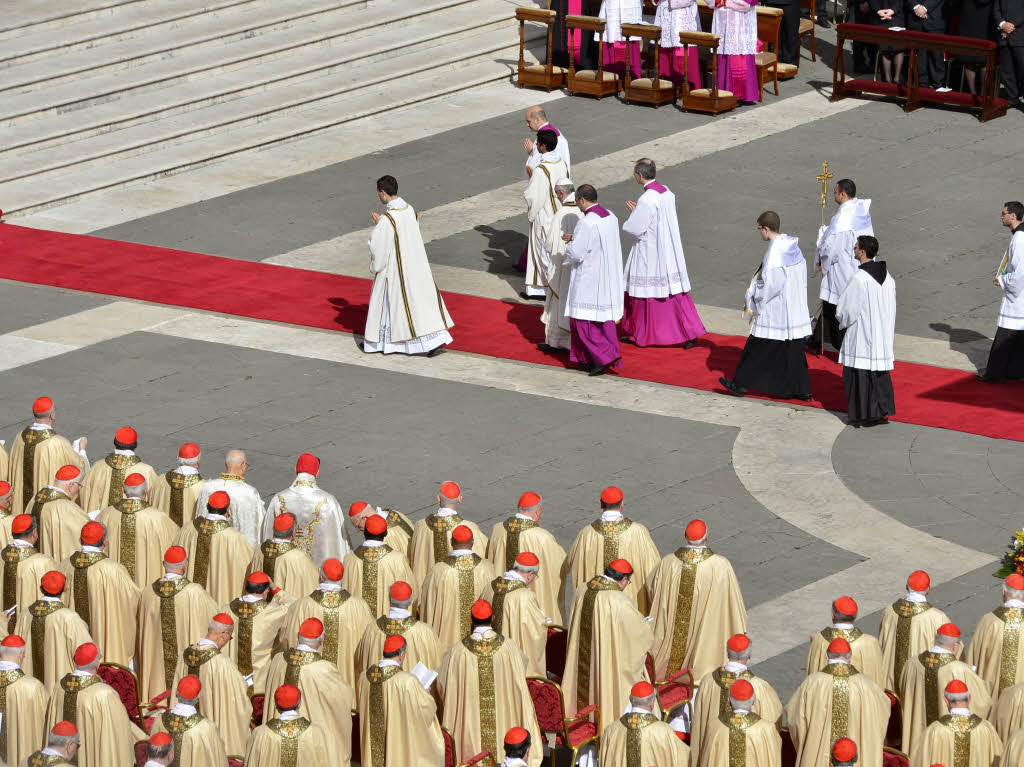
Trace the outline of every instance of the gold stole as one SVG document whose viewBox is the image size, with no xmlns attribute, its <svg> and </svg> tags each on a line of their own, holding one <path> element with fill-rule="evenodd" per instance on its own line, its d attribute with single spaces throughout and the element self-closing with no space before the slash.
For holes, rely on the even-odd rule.
<svg viewBox="0 0 1024 767">
<path fill-rule="evenodd" d="M 220 649 L 216 647 L 212 647 L 201 650 L 193 646 L 189 646 L 184 650 L 182 655 L 187 671 L 187 675 L 199 676 L 200 671 L 200 667 L 210 660 L 215 656 L 220 654 Z"/>
<path fill-rule="evenodd" d="M 674 553 L 682 565 L 677 596 L 673 628 L 673 634 L 667 669 L 668 675 L 682 669 L 688 645 L 692 607 L 697 570 L 698 566 L 714 554 L 709 548 L 682 547 Z"/>
<path fill-rule="evenodd" d="M 350 598 L 350 594 L 345 590 L 337 591 L 322 591 L 318 589 L 312 593 L 311 598 L 322 608 L 325 638 L 321 650 L 321 655 L 332 663 L 337 663 L 338 657 L 339 629 L 339 608 Z"/>
<path fill-rule="evenodd" d="M 97 676 L 82 677 L 69 673 L 62 678 L 59 683 L 64 693 L 62 713 L 62 719 L 77 724 L 77 696 L 80 691 L 85 689 L 102 680 Z"/>
<path fill-rule="evenodd" d="M 389 529 L 397 528 L 406 533 L 410 540 L 413 534 L 413 529 L 395 510 L 389 509 L 383 509 L 387 516 L 387 523 Z"/>
<path fill-rule="evenodd" d="M 508 571 L 512 569 L 515 563 L 516 558 L 521 552 L 520 535 L 524 532 L 539 526 L 537 522 L 528 519 L 524 519 L 517 517 L 512 517 L 504 521 L 503 526 L 506 532 L 505 566 L 505 570 Z"/>
<path fill-rule="evenodd" d="M 582 709 L 589 705 L 591 668 L 591 653 L 593 630 L 593 615 L 597 594 L 603 591 L 619 590 L 618 584 L 603 576 L 595 576 L 586 585 L 586 590 L 581 607 L 581 624 L 577 663 L 577 678 L 576 701 L 577 711 Z"/>
<path fill-rule="evenodd" d="M 442 562 L 448 555 L 449 551 L 448 547 L 451 531 L 464 521 L 458 514 L 447 516 L 439 516 L 435 513 L 425 518 L 425 524 L 432 533 L 433 551 L 433 563 Z"/>
<path fill-rule="evenodd" d="M 16 604 L 17 598 L 18 569 L 21 562 L 38 553 L 36 547 L 24 546 L 17 546 L 10 544 L 3 549 L 0 555 L 4 565 L 4 570 L 2 592 L 2 603 L 4 612 L 10 609 Z"/>
<path fill-rule="evenodd" d="M 393 619 L 385 615 L 377 619 L 376 624 L 385 637 L 395 635 L 403 635 L 410 628 L 417 623 L 417 619 L 411 616 L 406 618 L 398 619 Z"/>
<path fill-rule="evenodd" d="M 10 721 L 7 708 L 7 688 L 12 685 L 24 676 L 24 672 L 19 668 L 8 671 L 0 672 L 0 716 L 5 721 L 9 723 Z M 0 756 L 7 757 L 8 736 L 9 724 L 6 726 L 0 726 Z"/>
<path fill-rule="evenodd" d="M 231 526 L 227 520 L 212 520 L 207 517 L 196 517 L 193 521 L 193 525 L 198 534 L 193 569 L 193 581 L 206 589 L 209 571 L 211 540 L 212 536 Z"/>
<path fill-rule="evenodd" d="M 850 702 L 849 677 L 860 673 L 854 666 L 842 663 L 833 663 L 828 665 L 821 671 L 833 677 L 832 690 L 831 734 L 829 743 L 833 743 L 837 740 L 848 735 L 849 727 L 849 706 Z"/>
<path fill-rule="evenodd" d="M 1024 609 L 1018 608 L 1009 608 L 1002 606 L 993 611 L 993 614 L 1003 622 L 1002 643 L 1000 662 L 1000 669 L 997 694 L 1016 683 L 1017 679 L 1017 661 L 1020 638 L 1021 623 L 1024 618 Z"/>
<path fill-rule="evenodd" d="M 369 698 L 369 714 L 368 721 L 371 758 L 369 767 L 384 767 L 386 759 L 387 747 L 386 721 L 385 716 L 383 683 L 402 670 L 399 666 L 387 666 L 383 668 L 375 664 L 366 671 L 366 677 L 370 685 Z"/>
<path fill-rule="evenodd" d="M 54 767 L 57 765 L 63 765 L 72 764 L 61 757 L 56 755 L 46 755 L 39 752 L 35 752 L 27 758 L 27 763 L 28 767 Z"/>
<path fill-rule="evenodd" d="M 508 580 L 503 577 L 499 577 L 492 581 L 491 585 L 493 592 L 492 610 L 493 610 L 492 626 L 494 630 L 500 634 L 503 630 L 503 615 L 505 599 L 508 594 L 512 592 L 527 587 L 524 582 L 516 580 Z"/>
<path fill-rule="evenodd" d="M 619 521 L 607 522 L 599 520 L 592 523 L 591 527 L 603 537 L 602 553 L 603 557 L 602 572 L 613 561 L 619 557 L 619 540 L 622 534 L 632 525 L 632 521 L 625 518 Z"/>
<path fill-rule="evenodd" d="M 755 676 L 748 670 L 737 673 L 729 672 L 723 667 L 719 667 L 712 672 L 712 679 L 719 688 L 719 707 L 718 705 L 719 716 L 732 713 L 729 696 L 729 689 L 736 680 L 741 678 L 750 680 Z"/>
<path fill-rule="evenodd" d="M 476 595 L 474 585 L 474 570 L 481 561 L 481 557 L 475 554 L 458 556 L 450 555 L 443 559 L 445 564 L 457 570 L 459 582 L 459 595 L 458 599 L 459 609 L 460 633 L 466 637 L 471 631 L 471 610 Z"/>
<path fill-rule="evenodd" d="M 729 733 L 729 767 L 746 767 L 746 731 L 760 720 L 760 715 L 751 712 L 737 713 L 731 709 L 719 715 L 719 721 L 728 727 Z"/>
<path fill-rule="evenodd" d="M 461 643 L 477 658 L 478 684 L 479 722 L 482 748 L 496 755 L 499 755 L 496 722 L 496 698 L 493 657 L 506 640 L 496 632 L 494 636 L 478 640 L 468 635 Z"/>
<path fill-rule="evenodd" d="M 88 589 L 88 568 L 100 561 L 108 558 L 106 554 L 101 552 L 87 552 L 77 551 L 70 556 L 70 563 L 74 569 L 72 591 L 74 608 L 92 632 L 90 604 Z"/>
<path fill-rule="evenodd" d="M 932 608 L 928 602 L 921 603 L 911 602 L 904 599 L 900 599 L 892 604 L 891 608 L 897 617 L 897 627 L 895 643 L 894 664 L 894 685 L 898 688 L 901 675 L 909 654 L 910 631 L 914 617 Z"/>
<path fill-rule="evenodd" d="M 643 730 L 651 724 L 659 720 L 653 715 L 648 713 L 630 712 L 622 716 L 619 721 L 623 724 L 627 731 L 626 740 L 626 767 L 648 767 L 642 763 L 642 752 Z"/>
<path fill-rule="evenodd" d="M 320 652 L 304 651 L 293 648 L 288 650 L 284 654 L 284 659 L 286 663 L 285 684 L 289 684 L 299 686 L 300 671 L 303 666 L 313 663 L 322 659 Z"/>
<path fill-rule="evenodd" d="M 180 528 L 183 524 L 184 516 L 184 490 L 201 481 L 202 477 L 198 473 L 185 475 L 173 470 L 165 474 L 165 479 L 170 488 L 170 501 L 169 516 Z M 175 753 L 177 759 L 177 749 Z"/>
<path fill-rule="evenodd" d="M 55 436 L 55 432 L 51 429 L 36 430 L 26 426 L 22 433 L 22 437 L 24 445 L 23 460 L 23 475 L 22 498 L 24 508 L 29 508 L 35 493 L 34 460 L 35 449 L 38 444 Z"/>
<path fill-rule="evenodd" d="M 314 530 L 320 523 L 323 508 L 327 499 L 323 499 L 314 507 L 310 523 L 305 528 L 297 527 L 292 544 L 311 555 L 314 541 Z M 278 515 L 287 512 L 285 500 L 279 493 L 276 497 L 279 505 Z M 297 480 L 293 485 L 302 485 L 313 488 L 314 484 L 308 481 Z M 221 474 L 222 478 L 226 476 Z"/>
<path fill-rule="evenodd" d="M 172 738 L 174 749 L 174 757 L 170 767 L 179 767 L 183 746 L 183 738 L 187 732 L 203 721 L 204 717 L 198 713 L 185 717 L 167 711 L 161 715 L 163 725 Z"/>
<path fill-rule="evenodd" d="M 106 464 L 110 467 L 112 471 L 108 490 L 107 505 L 114 506 L 124 497 L 123 486 L 128 470 L 142 461 L 137 455 L 123 456 L 112 452 L 104 459 Z"/>
<path fill-rule="evenodd" d="M 278 558 L 295 548 L 293 541 L 286 541 L 275 539 L 269 539 L 260 544 L 260 549 L 262 556 L 263 570 L 272 581 L 275 576 L 276 562 Z"/>
<path fill-rule="evenodd" d="M 62 602 L 53 602 L 38 600 L 28 608 L 32 617 L 30 629 L 32 646 L 33 676 L 42 681 L 45 677 L 45 655 L 44 651 L 46 618 L 50 615 L 65 607 Z"/>
<path fill-rule="evenodd" d="M 281 739 L 280 748 L 279 767 L 297 767 L 299 739 L 301 735 L 310 725 L 310 721 L 302 716 L 284 722 L 278 718 L 274 718 L 267 723 L 267 728 Z"/>
<path fill-rule="evenodd" d="M 162 579 L 155 581 L 152 585 L 153 590 L 160 598 L 160 624 L 165 682 L 167 689 L 172 689 L 178 651 L 176 624 L 175 597 L 191 582 L 187 579 L 182 577 L 168 580 Z"/>
<path fill-rule="evenodd" d="M 232 601 L 229 606 L 230 610 L 239 619 L 238 634 L 237 667 L 244 677 L 253 673 L 252 647 L 254 619 L 266 609 L 268 603 L 263 599 L 253 602 L 246 602 L 239 598 Z"/>
<path fill-rule="evenodd" d="M 942 693 L 939 688 L 937 673 L 939 669 L 956 659 L 952 653 L 934 653 L 930 651 L 926 651 L 919 654 L 918 659 L 925 671 L 925 688 L 926 726 L 937 720 L 940 716 L 939 709 Z"/>
<path fill-rule="evenodd" d="M 71 499 L 66 493 L 55 488 L 45 487 L 35 494 L 30 513 L 38 524 L 44 505 L 49 502 L 61 499 Z"/>
<path fill-rule="evenodd" d="M 126 568 L 133 579 L 135 579 L 137 564 L 137 550 L 136 513 L 150 507 L 149 503 L 143 500 L 125 498 L 114 504 L 114 508 L 121 513 L 121 523 L 119 541 L 119 561 Z"/>
<path fill-rule="evenodd" d="M 352 552 L 362 561 L 361 595 L 374 615 L 379 614 L 380 608 L 378 601 L 378 563 L 394 550 L 386 545 L 369 547 L 365 546 L 360 546 Z"/>
<path fill-rule="evenodd" d="M 981 723 L 981 718 L 973 714 L 968 716 L 947 714 L 937 720 L 952 732 L 954 737 L 953 762 L 949 767 L 970 767 L 970 753 L 971 731 Z"/>
</svg>

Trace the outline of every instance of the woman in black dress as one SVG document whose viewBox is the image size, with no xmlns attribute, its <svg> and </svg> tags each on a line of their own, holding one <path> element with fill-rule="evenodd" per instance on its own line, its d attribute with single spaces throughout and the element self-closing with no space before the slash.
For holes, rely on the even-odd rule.
<svg viewBox="0 0 1024 767">
<path fill-rule="evenodd" d="M 904 0 L 868 0 L 874 24 L 888 28 L 893 27 L 905 27 L 905 9 Z M 899 82 L 904 60 L 904 49 L 894 46 L 882 45 L 880 49 L 884 81 L 890 83 Z"/>
<path fill-rule="evenodd" d="M 960 5 L 959 36 L 995 41 L 997 36 L 992 17 L 994 0 L 962 0 Z M 963 66 L 968 90 L 973 95 L 978 95 L 977 85 L 980 68 L 984 65 L 984 61 L 981 57 L 965 56 L 959 56 L 958 59 Z"/>
</svg>

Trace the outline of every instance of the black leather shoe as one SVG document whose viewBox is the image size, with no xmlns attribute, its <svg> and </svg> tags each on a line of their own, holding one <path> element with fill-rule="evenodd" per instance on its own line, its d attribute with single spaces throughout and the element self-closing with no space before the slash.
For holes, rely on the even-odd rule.
<svg viewBox="0 0 1024 767">
<path fill-rule="evenodd" d="M 746 390 L 743 388 L 736 385 L 733 379 L 729 379 L 721 376 L 719 379 L 720 384 L 729 392 L 735 396 L 741 397 L 745 396 Z"/>
<path fill-rule="evenodd" d="M 682 347 L 685 350 L 692 349 L 696 344 L 696 339 L 691 339 L 683 344 Z"/>
<path fill-rule="evenodd" d="M 812 395 L 808 394 L 806 395 L 797 395 L 793 398 L 806 402 L 812 401 Z"/>
<path fill-rule="evenodd" d="M 824 29 L 829 29 L 832 25 L 826 17 L 820 14 L 817 18 L 817 25 Z"/>
</svg>

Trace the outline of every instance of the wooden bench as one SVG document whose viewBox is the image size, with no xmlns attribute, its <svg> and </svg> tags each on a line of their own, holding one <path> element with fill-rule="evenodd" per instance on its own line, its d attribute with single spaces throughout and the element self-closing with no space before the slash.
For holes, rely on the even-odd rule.
<svg viewBox="0 0 1024 767">
<path fill-rule="evenodd" d="M 815 0 L 801 0 L 800 6 L 802 11 L 806 10 L 809 11 L 809 18 L 805 18 L 801 17 L 799 24 L 798 39 L 801 44 L 805 36 L 810 35 L 810 46 L 811 60 L 816 62 L 816 46 L 815 27 L 816 21 Z"/>
<path fill-rule="evenodd" d="M 925 103 L 940 103 L 980 111 L 980 118 L 983 122 L 1006 114 L 1008 102 L 996 96 L 995 74 L 997 47 L 993 41 L 905 30 L 896 32 L 880 26 L 844 23 L 837 26 L 837 44 L 835 57 L 832 102 L 856 94 L 871 94 L 904 100 L 904 110 L 908 112 L 918 109 Z M 957 91 L 943 91 L 920 87 L 918 79 L 918 51 L 937 51 L 952 55 L 979 57 L 985 61 L 981 96 Z M 910 53 L 906 85 L 857 78 L 846 80 L 843 51 L 846 40 L 869 44 L 902 47 Z"/>
<path fill-rule="evenodd" d="M 720 41 L 719 36 L 706 32 L 679 32 L 680 43 L 684 46 L 684 71 L 688 71 L 688 60 L 690 53 L 690 46 L 694 46 L 699 50 L 709 50 L 710 56 L 711 88 L 691 89 L 688 80 L 684 78 L 682 104 L 682 109 L 705 112 L 715 115 L 721 112 L 733 109 L 738 105 L 738 100 L 733 93 L 718 89 L 718 56 L 717 51 Z"/>
<path fill-rule="evenodd" d="M 673 102 L 676 97 L 676 88 L 670 80 L 660 78 L 659 65 L 660 40 L 662 31 L 661 26 L 646 24 L 627 24 L 622 24 L 622 34 L 628 38 L 640 37 L 641 50 L 650 49 L 651 57 L 646 57 L 648 65 L 647 77 L 632 79 L 630 67 L 626 67 L 626 75 L 624 89 L 624 98 L 626 103 L 635 102 L 653 104 L 656 108 L 662 104 Z"/>
<path fill-rule="evenodd" d="M 565 24 L 570 41 L 574 30 L 581 30 L 581 34 L 592 33 L 599 34 L 598 59 L 598 66 L 596 70 L 576 70 L 574 57 L 570 56 L 570 64 L 566 82 L 566 90 L 568 94 L 583 93 L 596 96 L 600 100 L 603 96 L 617 94 L 621 88 L 618 75 L 603 70 L 605 20 L 597 17 L 578 15 L 565 15 Z"/>
<path fill-rule="evenodd" d="M 516 7 L 515 17 L 519 22 L 519 53 L 516 83 L 518 87 L 530 86 L 544 88 L 549 92 L 554 88 L 560 87 L 565 83 L 567 71 L 564 67 L 554 66 L 552 53 L 553 27 L 557 15 L 556 11 L 529 7 Z M 545 64 L 527 65 L 524 58 L 525 46 L 525 25 L 528 22 L 543 24 L 547 29 L 546 53 Z"/>
</svg>

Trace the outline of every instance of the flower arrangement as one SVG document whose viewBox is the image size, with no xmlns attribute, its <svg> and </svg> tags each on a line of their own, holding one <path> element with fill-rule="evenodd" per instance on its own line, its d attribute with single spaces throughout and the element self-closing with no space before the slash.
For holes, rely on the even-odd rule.
<svg viewBox="0 0 1024 767">
<path fill-rule="evenodd" d="M 1008 549 L 1008 552 L 1003 556 L 1001 568 L 993 576 L 1002 579 L 1013 573 L 1024 575 L 1024 531 L 1019 530 L 1014 533 L 1014 537 Z"/>
</svg>

